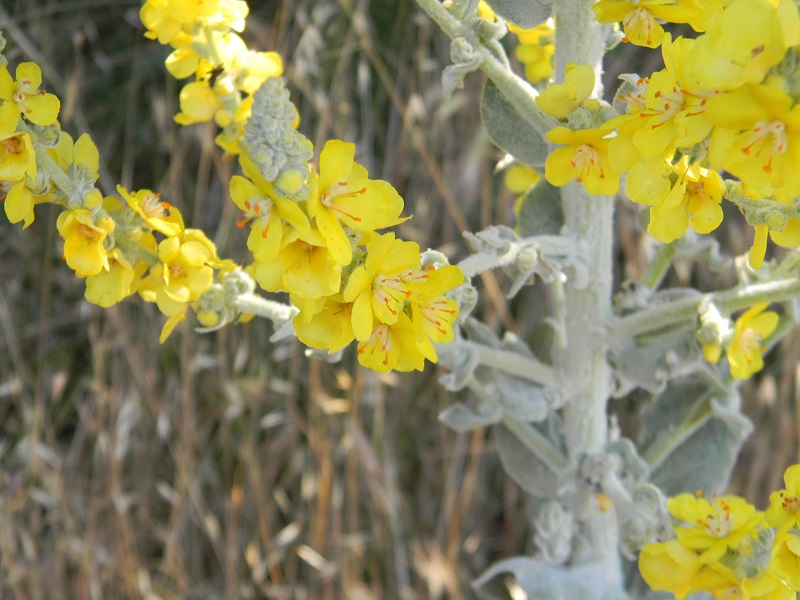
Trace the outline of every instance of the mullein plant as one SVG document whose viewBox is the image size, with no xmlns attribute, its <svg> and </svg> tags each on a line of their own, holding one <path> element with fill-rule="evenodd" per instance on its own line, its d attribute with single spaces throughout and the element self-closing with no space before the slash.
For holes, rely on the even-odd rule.
<svg viewBox="0 0 800 600">
<path fill-rule="evenodd" d="M 497 267 L 511 277 L 510 297 L 539 277 L 551 294 L 550 347 L 537 354 L 511 332 L 501 337 L 463 312 L 455 341 L 439 354 L 451 371 L 441 382 L 451 390 L 471 389 L 475 399 L 446 409 L 440 420 L 460 432 L 493 425 L 497 452 L 506 471 L 530 495 L 534 553 L 497 562 L 473 583 L 491 597 L 495 578 L 511 573 L 517 591 L 537 600 L 651 598 L 789 599 L 800 590 L 800 465 L 788 467 L 784 489 L 773 493 L 766 513 L 724 491 L 741 445 L 754 426 L 742 413 L 738 385 L 764 368 L 764 352 L 792 331 L 799 319 L 796 301 L 800 293 L 800 69 L 800 16 L 796 0 L 444 0 L 415 0 L 452 40 L 450 65 L 443 72 L 444 94 L 453 93 L 472 70 L 486 74 L 479 110 L 491 140 L 506 154 L 497 166 L 517 199 L 515 228 L 496 226 L 466 236 L 476 252 L 459 264 L 468 278 Z M 650 262 L 638 280 L 613 289 L 613 218 L 617 196 L 641 205 L 652 242 Z M 734 288 L 704 294 L 692 288 L 662 289 L 663 278 L 676 258 L 707 261 L 714 270 L 734 266 L 740 283 Z M 621 42 L 659 53 L 664 66 L 653 73 L 625 73 L 611 102 L 604 101 L 601 77 L 605 53 Z M 723 202 L 733 203 L 754 232 L 748 253 L 730 261 L 710 235 L 723 223 Z M 639 431 L 623 431 L 612 412 L 612 398 L 638 397 L 635 413 Z M 767 261 L 769 242 L 786 249 Z"/>
<path fill-rule="evenodd" d="M 356 341 L 360 363 L 379 372 L 421 370 L 426 360 L 437 361 L 436 344 L 452 341 L 459 306 L 447 293 L 465 283 L 463 273 L 437 252 L 421 253 L 418 245 L 381 231 L 402 223 L 403 199 L 389 183 L 369 178 L 367 170 L 355 161 L 355 145 L 332 139 L 320 150 L 317 165 L 311 163 L 316 149 L 298 130 L 298 114 L 282 81 L 283 63 L 278 53 L 251 51 L 238 34 L 243 30 L 249 6 L 240 0 L 148 0 L 139 11 L 147 37 L 174 48 L 166 60 L 166 69 L 178 79 L 191 79 L 180 91 L 180 111 L 174 120 L 183 126 L 212 121 L 220 128 L 215 142 L 229 157 L 238 159 L 242 172 L 230 180 L 230 197 L 243 214 L 237 226 L 250 228 L 247 243 L 253 262 L 243 266 L 219 256 L 214 244 L 201 230 L 186 227 L 179 209 L 149 189 L 128 190 L 118 185 L 115 196 L 105 196 L 95 187 L 100 154 L 86 133 L 75 140 L 58 125 L 59 99 L 41 89 L 41 70 L 32 62 L 19 63 L 13 78 L 4 58 L 0 72 L 0 170 L 6 215 L 12 223 L 32 224 L 37 203 L 54 203 L 64 208 L 57 221 L 65 262 L 86 285 L 85 299 L 106 308 L 134 294 L 154 303 L 166 318 L 159 337 L 162 343 L 191 310 L 205 332 L 258 315 L 272 319 L 277 326 L 292 325 L 298 338 L 312 348 L 334 353 Z M 288 294 L 291 305 L 268 300 L 255 293 L 257 289 Z"/>
<path fill-rule="evenodd" d="M 385 230 L 403 222 L 404 201 L 388 182 L 370 179 L 351 143 L 331 139 L 316 155 L 281 78 L 283 66 L 277 53 L 250 51 L 240 36 L 249 8 L 240 0 L 147 0 L 140 13 L 147 37 L 173 48 L 165 64 L 173 77 L 190 80 L 181 91 L 178 124 L 217 123 L 216 143 L 242 170 L 230 180 L 230 197 L 240 210 L 253 262 L 243 266 L 221 257 L 204 232 L 186 227 L 179 210 L 150 189 L 126 190 L 105 197 L 95 186 L 100 155 L 88 135 L 73 139 L 58 123 L 59 100 L 43 90 L 39 66 L 25 61 L 12 71 L 0 53 L 0 166 L 5 212 L 12 223 L 31 224 L 37 203 L 54 203 L 64 208 L 57 221 L 65 262 L 86 285 L 86 299 L 106 308 L 136 293 L 166 316 L 161 342 L 193 311 L 205 331 L 259 315 L 291 328 L 305 345 L 333 354 L 356 342 L 359 362 L 379 372 L 417 370 L 440 359 L 450 371 L 441 381 L 450 390 L 472 389 L 473 403 L 452 405 L 439 418 L 458 432 L 492 425 L 503 468 L 531 496 L 534 554 L 499 561 L 474 582 L 479 588 L 503 573 L 512 573 L 518 588 L 537 600 L 659 598 L 789 599 L 800 589 L 800 465 L 791 466 L 765 513 L 734 495 L 722 495 L 738 452 L 754 425 L 742 414 L 738 385 L 763 368 L 765 351 L 794 329 L 800 292 L 800 70 L 800 14 L 795 0 L 485 0 L 416 0 L 452 40 L 451 64 L 443 73 L 443 93 L 452 95 L 471 71 L 482 70 L 488 78 L 481 95 L 481 115 L 491 139 L 505 152 L 506 185 L 517 195 L 515 228 L 496 226 L 465 236 L 476 252 L 456 265 Z M 491 268 L 502 268 L 512 280 L 509 297 L 539 277 L 551 294 L 552 346 L 540 357 L 511 332 L 502 337 L 469 315 L 477 299 L 469 279 Z M 739 286 L 706 294 L 690 288 L 660 289 L 664 276 L 677 256 L 723 265 L 718 246 L 708 237 L 723 221 L 722 201 L 734 203 L 754 231 L 749 253 L 736 259 Z M 622 195 L 647 208 L 648 232 L 659 244 L 640 280 L 614 291 L 612 265 L 615 198 Z M 603 100 L 600 78 L 604 54 L 618 42 L 659 50 L 665 67 L 651 74 L 625 74 L 611 104 Z M 631 394 L 650 399 L 637 407 L 640 430 L 624 435 L 610 411 L 610 400 Z M 255 289 L 288 294 L 290 306 L 262 298 Z M 766 260 L 768 240 L 786 249 L 781 260 Z M 673 38 L 670 23 L 695 34 Z"/>
</svg>

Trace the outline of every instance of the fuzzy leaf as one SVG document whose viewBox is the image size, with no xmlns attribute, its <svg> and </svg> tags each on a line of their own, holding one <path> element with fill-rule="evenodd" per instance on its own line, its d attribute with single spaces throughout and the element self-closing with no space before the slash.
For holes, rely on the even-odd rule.
<svg viewBox="0 0 800 600">
<path fill-rule="evenodd" d="M 548 407 L 545 388 L 530 381 L 489 369 L 476 369 L 475 375 L 479 381 L 484 382 L 487 387 L 496 391 L 494 398 L 504 412 L 512 418 L 524 422 L 540 422 L 548 417 Z"/>
<path fill-rule="evenodd" d="M 650 480 L 670 496 L 680 493 L 701 490 L 707 493 L 720 493 L 725 487 L 742 444 L 753 428 L 752 422 L 735 407 L 739 402 L 738 398 L 717 399 L 714 392 L 707 390 L 707 383 L 694 379 L 686 381 L 671 383 L 660 396 L 645 416 L 645 432 L 651 432 L 650 443 L 645 441 L 646 446 L 641 453 L 644 458 L 654 464 Z M 683 440 L 676 445 L 674 440 Z"/>
<path fill-rule="evenodd" d="M 495 437 L 498 454 L 505 471 L 522 489 L 533 496 L 550 498 L 557 497 L 558 480 L 557 476 L 540 458 L 503 425 L 499 425 L 495 430 Z"/>
<path fill-rule="evenodd" d="M 535 27 L 545 22 L 551 16 L 551 6 L 552 2 L 549 0 L 486 0 L 486 3 L 494 10 L 496 14 L 520 27 L 527 29 Z"/>
<path fill-rule="evenodd" d="M 502 417 L 502 410 L 497 406 L 482 402 L 478 407 L 478 411 L 474 412 L 463 404 L 455 404 L 450 406 L 439 414 L 439 421 L 456 431 L 462 433 L 471 431 L 479 428 L 498 423 Z"/>
<path fill-rule="evenodd" d="M 513 156 L 518 160 L 533 166 L 543 166 L 547 157 L 548 149 L 546 141 L 539 134 L 519 113 L 491 81 L 487 81 L 481 94 L 480 111 L 482 120 L 492 141 L 500 148 Z"/>
<path fill-rule="evenodd" d="M 517 227 L 522 237 L 529 237 L 541 235 L 558 235 L 564 224 L 564 217 L 561 199 L 560 190 L 546 181 L 541 180 L 526 192 L 519 204 L 517 216 Z"/>
<path fill-rule="evenodd" d="M 497 576 L 503 573 L 513 573 L 518 585 L 526 592 L 528 598 L 540 600 L 620 600 L 626 598 L 625 592 L 609 580 L 614 576 L 598 565 L 586 564 L 572 568 L 549 565 L 533 558 L 518 556 L 497 562 L 490 567 L 472 584 L 476 587 L 481 587 Z"/>
</svg>

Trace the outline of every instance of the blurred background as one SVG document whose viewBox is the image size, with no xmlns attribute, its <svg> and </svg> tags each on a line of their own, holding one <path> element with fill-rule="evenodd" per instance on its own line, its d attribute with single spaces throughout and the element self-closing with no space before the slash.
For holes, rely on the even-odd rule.
<svg viewBox="0 0 800 600">
<path fill-rule="evenodd" d="M 358 367 L 351 350 L 338 365 L 307 358 L 298 342 L 270 343 L 271 324 L 259 320 L 201 336 L 185 323 L 162 345 L 157 344 L 163 316 L 135 297 L 106 311 L 83 301 L 84 286 L 61 261 L 55 223 L 58 210 L 44 206 L 25 232 L 0 217 L 0 597 L 32 598 L 299 599 L 476 598 L 468 583 L 499 558 L 533 551 L 524 494 L 502 473 L 488 429 L 459 435 L 438 424 L 437 413 L 468 394 L 451 394 L 439 387 L 436 367 L 419 374 L 378 375 Z M 356 142 L 359 162 L 397 188 L 414 218 L 400 227 L 400 235 L 459 260 L 469 253 L 459 232 L 513 222 L 513 196 L 492 173 L 502 153 L 491 144 L 479 120 L 476 106 L 484 76 L 474 73 L 451 101 L 442 102 L 440 74 L 449 61 L 449 41 L 410 0 L 253 0 L 244 37 L 253 48 L 280 52 L 286 63 L 286 77 L 302 116 L 301 129 L 319 149 L 331 137 Z M 235 168 L 213 144 L 213 126 L 180 128 L 173 123 L 180 86 L 162 67 L 169 50 L 144 38 L 138 16 L 139 2 L 115 0 L 1 0 L 0 23 L 11 64 L 30 59 L 41 65 L 46 88 L 62 99 L 61 124 L 74 137 L 89 131 L 101 151 L 101 190 L 152 188 L 181 209 L 188 224 L 205 229 L 223 256 L 247 261 L 245 241 L 226 184 Z M 731 488 L 764 507 L 769 490 L 779 486 L 785 466 L 797 461 L 798 416 L 795 385 L 800 346 L 794 335 L 770 355 L 766 371 L 744 387 L 745 409 L 759 428 L 746 445 Z M 547 313 L 547 297 L 540 283 L 509 302 L 501 294 L 508 284 L 500 274 L 482 279 L 478 315 L 498 331 L 510 330 L 537 346 L 548 342 L 538 319 Z M 655 243 L 644 234 L 638 208 L 620 201 L 617 279 L 638 278 Z M 709 288 L 734 283 L 730 273 L 718 276 L 679 261 L 668 283 Z M 752 232 L 733 210 L 718 237 L 727 251 L 739 254 L 749 248 Z M 610 56 L 608 78 L 659 62 L 658 54 L 641 59 L 624 47 Z"/>
</svg>

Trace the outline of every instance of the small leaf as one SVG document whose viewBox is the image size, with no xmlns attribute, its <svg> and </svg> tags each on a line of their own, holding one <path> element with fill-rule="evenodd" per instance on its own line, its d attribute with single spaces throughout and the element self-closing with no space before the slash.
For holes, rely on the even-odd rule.
<svg viewBox="0 0 800 600">
<path fill-rule="evenodd" d="M 476 587 L 481 587 L 500 574 L 508 572 L 513 574 L 518 584 L 526 593 L 528 598 L 539 600 L 621 600 L 628 598 L 619 585 L 612 582 L 616 575 L 598 564 L 585 564 L 572 568 L 546 564 L 539 560 L 529 557 L 519 556 L 500 561 L 492 565 L 472 585 Z"/>
<path fill-rule="evenodd" d="M 496 400 L 503 411 L 512 418 L 524 422 L 540 422 L 546 419 L 548 415 L 548 406 L 545 388 L 530 381 L 489 369 L 478 369 L 475 374 L 478 379 L 483 382 L 491 382 L 490 384 L 497 392 Z"/>
<path fill-rule="evenodd" d="M 656 420 L 649 414 L 646 421 L 651 429 L 659 432 L 654 441 L 653 446 L 671 438 L 680 439 L 681 432 L 685 432 L 685 439 L 664 457 L 659 459 L 652 473 L 651 481 L 662 489 L 666 495 L 702 490 L 707 493 L 719 493 L 725 488 L 742 444 L 753 428 L 752 422 L 737 409 L 732 407 L 738 400 L 728 398 L 725 405 L 708 393 L 704 395 L 689 391 L 686 386 L 670 385 L 659 398 L 655 406 L 668 404 L 686 407 L 686 399 L 700 399 L 681 414 L 678 410 L 656 411 L 670 418 Z M 643 457 L 648 458 L 648 448 L 642 452 Z M 678 423 L 673 418 L 679 415 L 683 417 Z"/>
<path fill-rule="evenodd" d="M 481 96 L 480 111 L 482 120 L 492 141 L 500 148 L 513 156 L 518 160 L 532 166 L 543 166 L 547 157 L 548 151 L 547 143 L 540 135 L 520 114 L 491 81 L 486 81 Z"/>
<path fill-rule="evenodd" d="M 545 180 L 541 180 L 524 194 L 518 206 L 517 215 L 517 227 L 522 237 L 529 237 L 541 235 L 558 235 L 564 224 L 564 217 L 561 199 L 560 190 Z"/>
<path fill-rule="evenodd" d="M 533 28 L 545 22 L 551 15 L 551 0 L 486 0 L 486 3 L 494 10 L 496 14 L 518 26 L 525 29 Z"/>
<path fill-rule="evenodd" d="M 438 419 L 444 424 L 454 430 L 462 433 L 472 431 L 479 428 L 498 423 L 502 417 L 502 411 L 499 407 L 483 402 L 478 408 L 478 412 L 474 412 L 462 404 L 455 404 L 449 407 L 440 413 Z"/>
<path fill-rule="evenodd" d="M 538 497 L 553 498 L 557 496 L 558 488 L 558 479 L 556 475 L 535 453 L 526 446 L 509 430 L 504 425 L 499 425 L 495 430 L 495 437 L 498 454 L 505 471 L 525 492 Z"/>
</svg>

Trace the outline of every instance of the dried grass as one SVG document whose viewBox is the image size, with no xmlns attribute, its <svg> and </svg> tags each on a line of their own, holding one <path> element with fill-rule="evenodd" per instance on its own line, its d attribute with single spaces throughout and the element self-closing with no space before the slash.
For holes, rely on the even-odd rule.
<svg viewBox="0 0 800 600">
<path fill-rule="evenodd" d="M 0 519 L 0 596 L 23 598 L 305 599 L 470 598 L 469 580 L 494 560 L 530 549 L 523 494 L 502 475 L 486 430 L 459 436 L 437 424 L 437 413 L 457 399 L 437 386 L 435 369 L 419 375 L 380 376 L 356 367 L 352 355 L 335 365 L 306 359 L 297 343 L 269 343 L 270 327 L 260 321 L 202 336 L 185 327 L 159 347 L 160 314 L 135 299 L 105 311 L 82 301 L 83 285 L 61 264 L 54 226 L 56 210 L 44 209 L 25 233 L 0 219 Z M 509 222 L 511 199 L 489 175 L 499 154 L 487 141 L 474 107 L 482 78 L 468 77 L 466 90 L 442 105 L 438 77 L 448 61 L 448 43 L 408 0 L 289 0 L 254 3 L 247 38 L 259 48 L 279 50 L 287 60 L 287 76 L 302 110 L 303 130 L 318 144 L 333 136 L 357 141 L 360 158 L 373 174 L 395 183 L 416 218 L 403 227 L 402 235 L 459 258 L 467 252 L 458 231 Z M 225 184 L 234 168 L 215 149 L 210 128 L 178 129 L 173 123 L 178 87 L 163 71 L 164 49 L 142 38 L 135 2 L 12 0 L 0 7 L 0 28 L 8 33 L 10 61 L 37 60 L 50 89 L 64 99 L 63 126 L 72 133 L 92 132 L 103 159 L 101 186 L 109 194 L 114 184 L 157 189 L 185 212 L 187 222 L 208 230 L 223 254 L 243 261 L 243 240 Z M 747 405 L 763 430 L 749 442 L 736 485 L 759 498 L 778 481 L 784 465 L 796 460 L 797 418 L 794 369 L 800 345 L 788 341 Z M 543 296 L 534 291 L 509 309 L 494 276 L 485 278 L 486 301 L 479 309 L 487 322 L 532 336 L 534 318 L 544 312 Z M 622 259 L 634 276 L 643 244 L 639 230 L 623 230 Z M 635 226 L 630 208 L 625 208 L 619 222 Z"/>
</svg>

